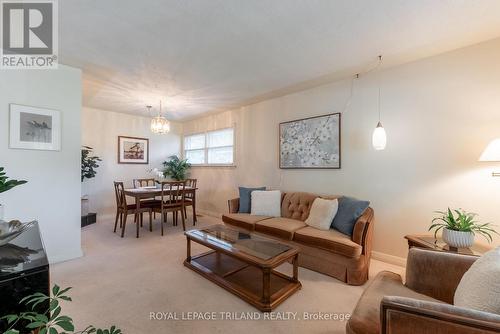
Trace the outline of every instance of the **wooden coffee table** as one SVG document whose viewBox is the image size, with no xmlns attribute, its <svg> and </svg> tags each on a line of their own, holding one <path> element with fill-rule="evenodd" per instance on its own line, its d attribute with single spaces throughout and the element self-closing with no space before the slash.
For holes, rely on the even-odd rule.
<svg viewBox="0 0 500 334">
<path fill-rule="evenodd" d="M 302 287 L 298 279 L 298 258 L 299 248 L 254 234 L 221 225 L 216 225 L 207 228 L 185 232 L 187 240 L 187 256 L 184 265 L 227 290 L 264 312 L 269 312 Z M 293 276 L 290 277 L 273 269 L 289 260 L 293 263 Z M 213 250 L 195 256 L 191 256 L 191 241 L 205 246 Z"/>
</svg>

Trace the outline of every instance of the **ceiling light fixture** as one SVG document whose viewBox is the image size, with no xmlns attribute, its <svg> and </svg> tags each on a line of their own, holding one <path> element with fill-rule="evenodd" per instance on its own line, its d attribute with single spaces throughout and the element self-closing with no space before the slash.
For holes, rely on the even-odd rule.
<svg viewBox="0 0 500 334">
<path fill-rule="evenodd" d="M 155 133 L 156 134 L 165 134 L 169 132 L 170 132 L 170 122 L 164 117 L 163 117 L 161 112 L 162 110 L 162 103 L 160 99 L 160 104 L 158 113 L 151 121 L 151 132 Z M 151 110 L 151 106 L 147 106 L 148 110 Z"/>
<path fill-rule="evenodd" d="M 387 138 L 385 130 L 381 122 L 381 110 L 380 106 L 381 94 L 380 84 L 379 82 L 378 99 L 378 122 L 376 127 L 372 135 L 372 144 L 374 149 L 377 150 L 384 150 L 386 147 L 387 142 Z M 377 67 L 381 66 L 382 61 L 382 57 L 380 54 L 379 59 L 379 64 Z"/>
</svg>

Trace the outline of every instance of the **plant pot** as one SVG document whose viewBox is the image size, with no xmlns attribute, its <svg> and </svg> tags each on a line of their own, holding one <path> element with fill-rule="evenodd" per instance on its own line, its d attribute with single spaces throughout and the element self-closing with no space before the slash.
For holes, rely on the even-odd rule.
<svg viewBox="0 0 500 334">
<path fill-rule="evenodd" d="M 0 205 L 0 220 L 1 222 L 4 218 L 4 210 L 5 206 L 1 204 Z"/>
<path fill-rule="evenodd" d="M 450 230 L 444 227 L 442 235 L 443 241 L 451 247 L 460 248 L 467 248 L 472 246 L 474 242 L 474 234 L 471 232 L 467 232 Z"/>
</svg>

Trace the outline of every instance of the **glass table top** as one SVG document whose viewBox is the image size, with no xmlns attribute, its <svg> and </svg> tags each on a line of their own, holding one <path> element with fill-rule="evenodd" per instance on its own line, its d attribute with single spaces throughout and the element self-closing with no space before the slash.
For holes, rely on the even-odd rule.
<svg viewBox="0 0 500 334">
<path fill-rule="evenodd" d="M 186 232 L 190 235 L 201 239 L 215 246 L 234 252 L 241 252 L 258 258 L 264 260 L 268 260 L 292 249 L 292 247 L 274 240 L 250 233 L 227 227 L 223 225 L 217 225 L 198 230 L 193 230 Z"/>
</svg>

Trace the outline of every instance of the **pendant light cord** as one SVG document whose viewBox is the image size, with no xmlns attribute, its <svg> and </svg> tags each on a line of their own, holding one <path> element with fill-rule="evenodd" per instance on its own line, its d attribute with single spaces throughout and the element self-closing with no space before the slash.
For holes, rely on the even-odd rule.
<svg viewBox="0 0 500 334">
<path fill-rule="evenodd" d="M 349 96 L 343 108 L 342 109 L 342 113 L 346 112 L 347 110 L 350 106 L 352 102 L 353 93 L 354 87 L 354 81 L 362 76 L 366 75 L 370 73 L 378 70 L 382 64 L 382 55 L 379 55 L 377 64 L 373 67 L 359 73 L 356 73 L 351 79 L 350 85 Z M 379 96 L 378 100 L 379 112 L 379 122 L 380 120 L 380 87 L 379 90 Z"/>
</svg>

